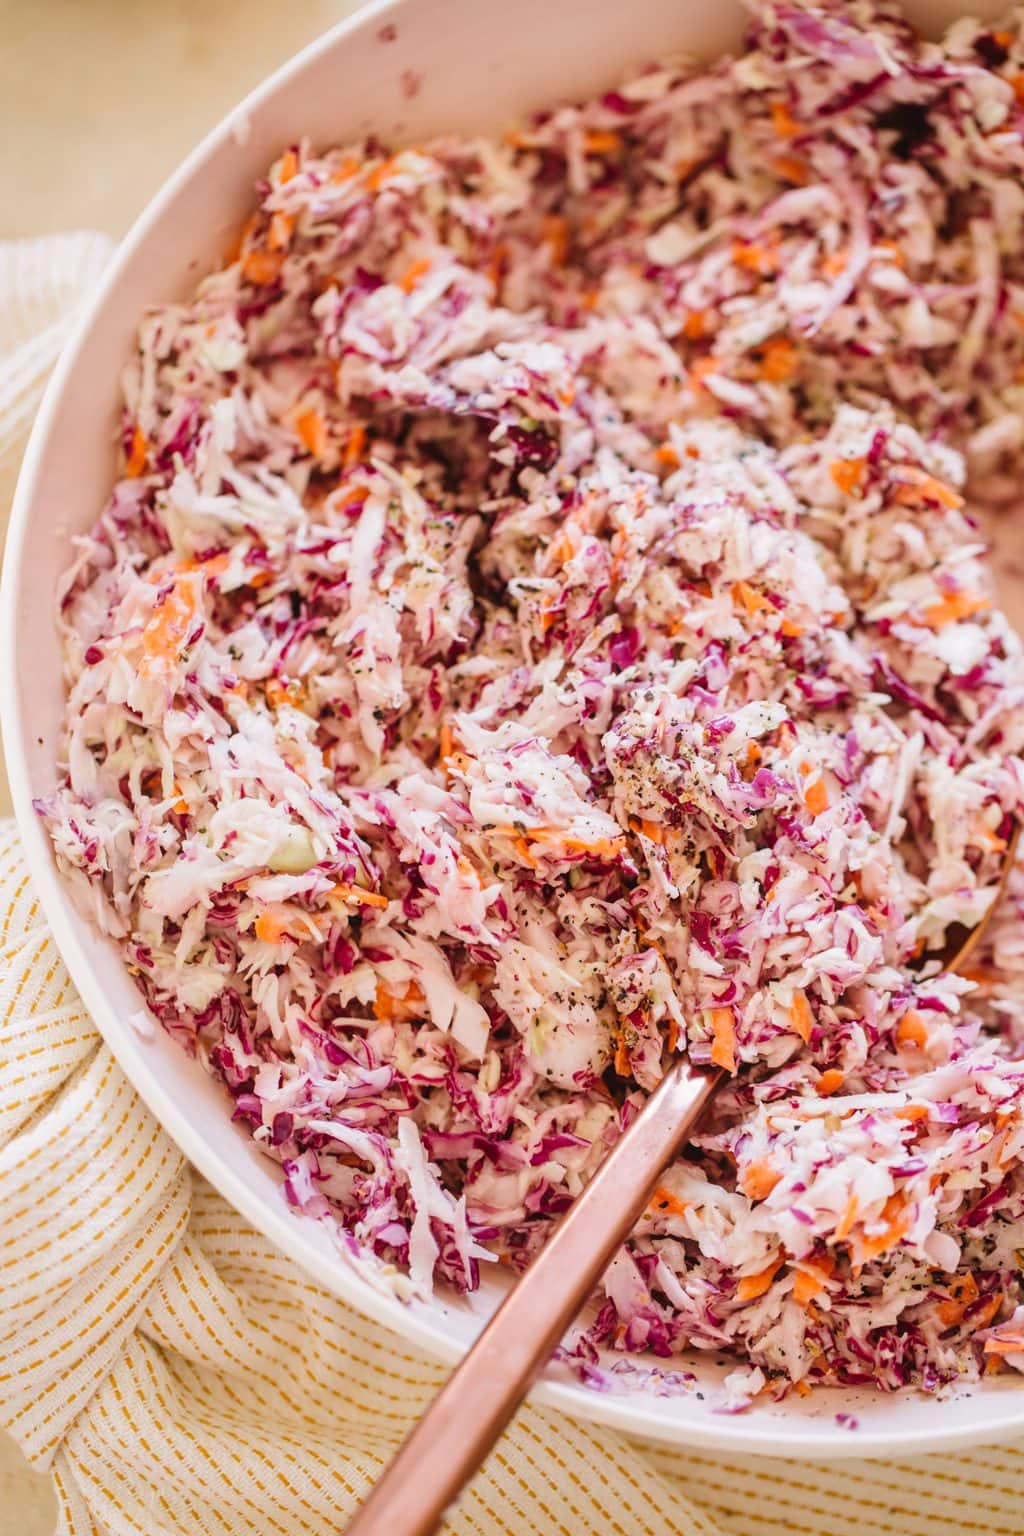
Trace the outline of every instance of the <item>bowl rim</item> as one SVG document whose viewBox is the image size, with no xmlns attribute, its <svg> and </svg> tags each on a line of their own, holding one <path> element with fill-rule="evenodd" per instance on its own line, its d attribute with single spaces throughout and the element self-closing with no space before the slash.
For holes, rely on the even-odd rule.
<svg viewBox="0 0 1024 1536">
<path fill-rule="evenodd" d="M 12 501 L 0 581 L 0 719 L 3 723 L 4 751 L 16 822 L 35 889 L 56 945 L 100 1035 L 144 1103 L 185 1156 L 234 1208 L 317 1284 L 436 1359 L 454 1364 L 466 1350 L 436 1323 L 370 1285 L 339 1255 L 333 1264 L 304 1239 L 306 1226 L 281 1204 L 278 1210 L 223 1162 L 218 1153 L 180 1113 L 174 1096 L 140 1057 L 127 1051 L 125 1029 L 107 1000 L 78 934 L 86 920 L 76 913 L 56 867 L 48 838 L 33 808 L 33 790 L 18 692 L 18 595 L 23 582 L 25 545 L 42 469 L 65 392 L 96 321 L 135 252 L 180 192 L 251 115 L 321 56 L 341 46 L 355 33 L 402 15 L 417 0 L 370 0 L 279 65 L 218 120 L 150 199 L 117 246 L 95 289 L 87 298 L 48 381 L 29 436 Z M 1006 1439 L 1024 1427 L 1024 1385 L 1018 1414 L 991 1418 L 981 1410 L 972 1421 L 923 1428 L 865 1430 L 841 1436 L 801 1431 L 801 1418 L 756 1420 L 740 1416 L 685 1420 L 659 1415 L 650 1395 L 606 1395 L 575 1383 L 542 1376 L 530 1391 L 529 1401 L 570 1416 L 685 1449 L 810 1459 L 891 1458 Z"/>
</svg>

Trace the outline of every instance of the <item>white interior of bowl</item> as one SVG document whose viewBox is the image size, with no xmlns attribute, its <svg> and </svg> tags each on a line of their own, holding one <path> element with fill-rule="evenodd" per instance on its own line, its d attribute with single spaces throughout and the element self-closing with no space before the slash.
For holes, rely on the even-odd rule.
<svg viewBox="0 0 1024 1536">
<path fill-rule="evenodd" d="M 374 1290 L 344 1262 L 324 1227 L 290 1214 L 281 1195 L 278 1171 L 230 1121 L 223 1092 L 165 1036 L 143 1041 L 127 1023 L 140 998 L 114 947 L 102 941 L 69 905 L 31 801 L 54 788 L 62 702 L 60 654 L 52 613 L 56 581 L 70 558 L 70 539 L 92 525 L 113 478 L 118 376 L 145 305 L 183 294 L 223 255 L 251 202 L 250 186 L 284 144 L 306 135 L 322 145 L 372 130 L 407 143 L 436 131 L 499 127 L 535 106 L 612 85 L 628 66 L 681 46 L 709 58 L 739 40 L 743 17 L 736 0 L 558 0 L 520 0 L 512 11 L 504 0 L 396 0 L 372 7 L 307 50 L 237 109 L 187 162 L 130 233 L 51 384 L 26 457 L 11 524 L 3 587 L 2 708 L 10 779 L 28 858 L 54 934 L 85 1002 L 128 1076 L 186 1154 L 229 1200 L 323 1285 L 444 1359 L 457 1358 L 501 1296 L 501 1281 L 489 1279 L 469 1302 L 450 1297 L 406 1307 Z M 550 1372 L 535 1395 L 560 1409 L 664 1440 L 748 1452 L 819 1456 L 900 1454 L 1008 1434 L 1024 1427 L 1024 1389 L 999 1379 L 950 1401 L 826 1391 L 728 1418 L 712 1408 L 720 1365 L 698 1358 L 681 1362 L 698 1374 L 698 1389 L 682 1397 L 658 1397 L 652 1389 L 600 1395 Z M 914 0 L 913 18 L 933 31 L 961 9 L 953 0 Z M 857 1415 L 856 1433 L 836 1424 L 839 1411 Z M 408 93 L 408 70 L 415 70 L 419 89 Z"/>
</svg>

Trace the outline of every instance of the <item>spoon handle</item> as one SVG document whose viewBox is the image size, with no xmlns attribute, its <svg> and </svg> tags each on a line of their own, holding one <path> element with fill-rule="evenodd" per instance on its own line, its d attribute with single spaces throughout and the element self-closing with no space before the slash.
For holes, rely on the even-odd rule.
<svg viewBox="0 0 1024 1536">
<path fill-rule="evenodd" d="M 720 1073 L 697 1071 L 684 1061 L 678 1061 L 616 1144 L 410 1434 L 347 1529 L 349 1536 L 429 1536 L 499 1437 L 541 1369 L 650 1200 L 663 1170 L 683 1143 L 718 1082 Z"/>
</svg>

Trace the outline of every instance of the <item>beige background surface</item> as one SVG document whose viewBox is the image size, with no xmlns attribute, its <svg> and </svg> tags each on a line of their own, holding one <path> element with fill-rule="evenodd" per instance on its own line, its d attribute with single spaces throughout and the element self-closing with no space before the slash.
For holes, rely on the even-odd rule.
<svg viewBox="0 0 1024 1536">
<path fill-rule="evenodd" d="M 0 238 L 29 236 L 77 228 L 95 228 L 119 237 L 173 168 L 222 114 L 276 65 L 356 7 L 352 0 L 0 0 Z M 0 1435 L 0 1536 L 46 1536 L 54 1522 L 48 1480 L 28 1477 L 13 1446 Z M 6 784 L 0 769 L 0 812 L 8 811 Z M 0 529 L 7 522 L 7 490 L 0 500 Z"/>
</svg>

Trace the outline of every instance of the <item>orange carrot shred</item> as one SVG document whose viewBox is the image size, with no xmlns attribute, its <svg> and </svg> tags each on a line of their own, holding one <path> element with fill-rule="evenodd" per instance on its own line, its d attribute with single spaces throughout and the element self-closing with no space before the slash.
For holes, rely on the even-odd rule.
<svg viewBox="0 0 1024 1536">
<path fill-rule="evenodd" d="M 835 1270 L 835 1261 L 830 1255 L 803 1261 L 797 1268 L 794 1276 L 793 1295 L 799 1305 L 806 1306 L 826 1288 L 826 1282 Z"/>
<path fill-rule="evenodd" d="M 299 167 L 298 156 L 294 149 L 289 148 L 281 158 L 278 180 L 280 185 L 289 181 L 298 173 Z"/>
<path fill-rule="evenodd" d="M 789 338 L 778 336 L 770 339 L 760 349 L 761 358 L 757 369 L 759 377 L 768 382 L 785 382 L 791 379 L 797 368 L 797 355 L 795 346 Z"/>
<path fill-rule="evenodd" d="M 294 421 L 295 430 L 300 440 L 309 453 L 316 457 L 321 457 L 325 454 L 328 444 L 326 425 L 322 416 L 317 410 L 310 408 L 297 415 Z"/>
<path fill-rule="evenodd" d="M 912 1044 L 919 1047 L 925 1046 L 929 1040 L 928 1031 L 924 1020 L 921 1014 L 915 1010 L 909 1010 L 900 1020 L 896 1030 L 896 1039 L 901 1044 Z"/>
<path fill-rule="evenodd" d="M 904 478 L 896 486 L 893 492 L 893 499 L 899 504 L 916 508 L 927 502 L 934 501 L 954 511 L 963 505 L 963 498 L 950 486 L 931 475 L 912 466 L 903 466 L 902 471 Z"/>
<path fill-rule="evenodd" d="M 366 428 L 359 422 L 351 429 L 346 446 L 344 457 L 345 467 L 352 467 L 364 458 L 367 438 Z"/>
<path fill-rule="evenodd" d="M 740 1180 L 740 1190 L 752 1200 L 759 1201 L 766 1199 L 781 1180 L 782 1174 L 766 1159 L 760 1159 L 749 1164 L 745 1169 Z"/>
<path fill-rule="evenodd" d="M 568 220 L 560 215 L 550 215 L 544 220 L 545 242 L 549 248 L 553 264 L 558 267 L 565 266 L 570 244 L 570 234 Z"/>
<path fill-rule="evenodd" d="M 412 1021 L 419 1019 L 423 1016 L 424 994 L 416 982 L 410 982 L 404 993 L 400 996 L 392 992 L 383 981 L 378 979 L 373 1009 L 375 1016 L 379 1019 L 391 1022 Z"/>
<path fill-rule="evenodd" d="M 716 1065 L 721 1067 L 731 1074 L 735 1074 L 735 1027 L 733 1010 L 730 1006 L 710 1009 L 712 1032 L 711 1060 Z"/>
<path fill-rule="evenodd" d="M 866 458 L 836 459 L 828 465 L 831 478 L 841 492 L 848 495 L 859 489 L 863 482 L 867 466 Z"/>
<path fill-rule="evenodd" d="M 330 179 L 332 184 L 341 184 L 354 176 L 360 168 L 360 161 L 354 156 L 349 155 L 345 157 L 339 165 L 332 173 Z"/>
<path fill-rule="evenodd" d="M 833 1068 L 822 1073 L 816 1084 L 816 1091 L 821 1096 L 829 1096 L 833 1094 L 843 1085 L 844 1075 L 840 1070 Z"/>
<path fill-rule="evenodd" d="M 774 158 L 772 162 L 772 168 L 781 179 L 795 186 L 806 186 L 810 180 L 810 171 L 806 161 L 797 156 L 791 155 L 782 155 Z"/>
<path fill-rule="evenodd" d="M 788 106 L 784 101 L 778 99 L 771 102 L 770 108 L 773 127 L 776 133 L 781 137 L 792 137 L 800 132 L 800 125 L 793 117 Z"/>
<path fill-rule="evenodd" d="M 681 461 L 675 448 L 670 443 L 664 443 L 655 450 L 655 457 L 658 462 L 671 468 L 678 468 Z"/>
<path fill-rule="evenodd" d="M 388 898 L 381 893 L 370 891 L 358 886 L 345 883 L 336 883 L 331 894 L 345 901 L 382 909 L 388 906 Z"/>
<path fill-rule="evenodd" d="M 246 280 L 258 286 L 267 286 L 276 281 L 282 269 L 284 258 L 283 253 L 278 251 L 268 251 L 255 249 L 246 252 L 242 258 L 242 272 Z"/>
<path fill-rule="evenodd" d="M 288 935 L 287 923 L 281 916 L 268 909 L 258 915 L 255 922 L 255 934 L 258 940 L 265 943 L 272 944 L 280 943 L 282 939 Z"/>
<path fill-rule="evenodd" d="M 823 779 L 819 778 L 808 785 L 805 791 L 804 800 L 806 806 L 812 816 L 818 816 L 829 808 L 830 801 L 827 787 Z"/>
<path fill-rule="evenodd" d="M 142 475 L 146 467 L 148 456 L 148 446 L 146 438 L 137 424 L 133 431 L 130 450 L 125 467 L 126 474 L 132 478 L 136 478 Z"/>
<path fill-rule="evenodd" d="M 684 336 L 690 340 L 699 340 L 709 334 L 713 328 L 712 317 L 712 311 L 705 309 L 699 310 L 690 310 L 685 317 L 682 328 Z"/>
<path fill-rule="evenodd" d="M 735 1292 L 736 1299 L 741 1302 L 758 1298 L 767 1292 L 784 1262 L 781 1258 L 773 1261 L 759 1273 L 741 1278 Z"/>
<path fill-rule="evenodd" d="M 790 1005 L 789 1014 L 790 1022 L 794 1031 L 805 1043 L 809 1041 L 813 1023 L 813 1018 L 810 1007 L 805 994 L 798 990 L 793 995 Z"/>
<path fill-rule="evenodd" d="M 295 216 L 279 211 L 272 215 L 268 232 L 267 243 L 269 251 L 281 251 L 287 248 L 290 241 L 295 222 Z"/>
<path fill-rule="evenodd" d="M 773 611 L 773 606 L 770 601 L 744 580 L 739 580 L 733 585 L 732 592 L 733 598 L 741 603 L 748 613 L 752 615 L 760 611 Z"/>
<path fill-rule="evenodd" d="M 960 591 L 948 595 L 940 601 L 925 608 L 922 615 L 924 623 L 931 628 L 937 629 L 990 609 L 992 605 L 989 597 L 964 591 Z"/>
<path fill-rule="evenodd" d="M 655 1190 L 650 1203 L 651 1208 L 660 1213 L 679 1215 L 684 1215 L 689 1208 L 687 1204 L 673 1195 L 664 1185 L 659 1185 Z"/>
<path fill-rule="evenodd" d="M 616 153 L 622 148 L 622 139 L 618 133 L 608 130 L 591 130 L 584 135 L 584 147 L 587 153 L 594 154 L 605 154 Z"/>
<path fill-rule="evenodd" d="M 398 281 L 398 286 L 407 294 L 411 294 L 422 278 L 430 269 L 431 263 L 429 259 L 424 257 L 412 262 Z"/>
</svg>

